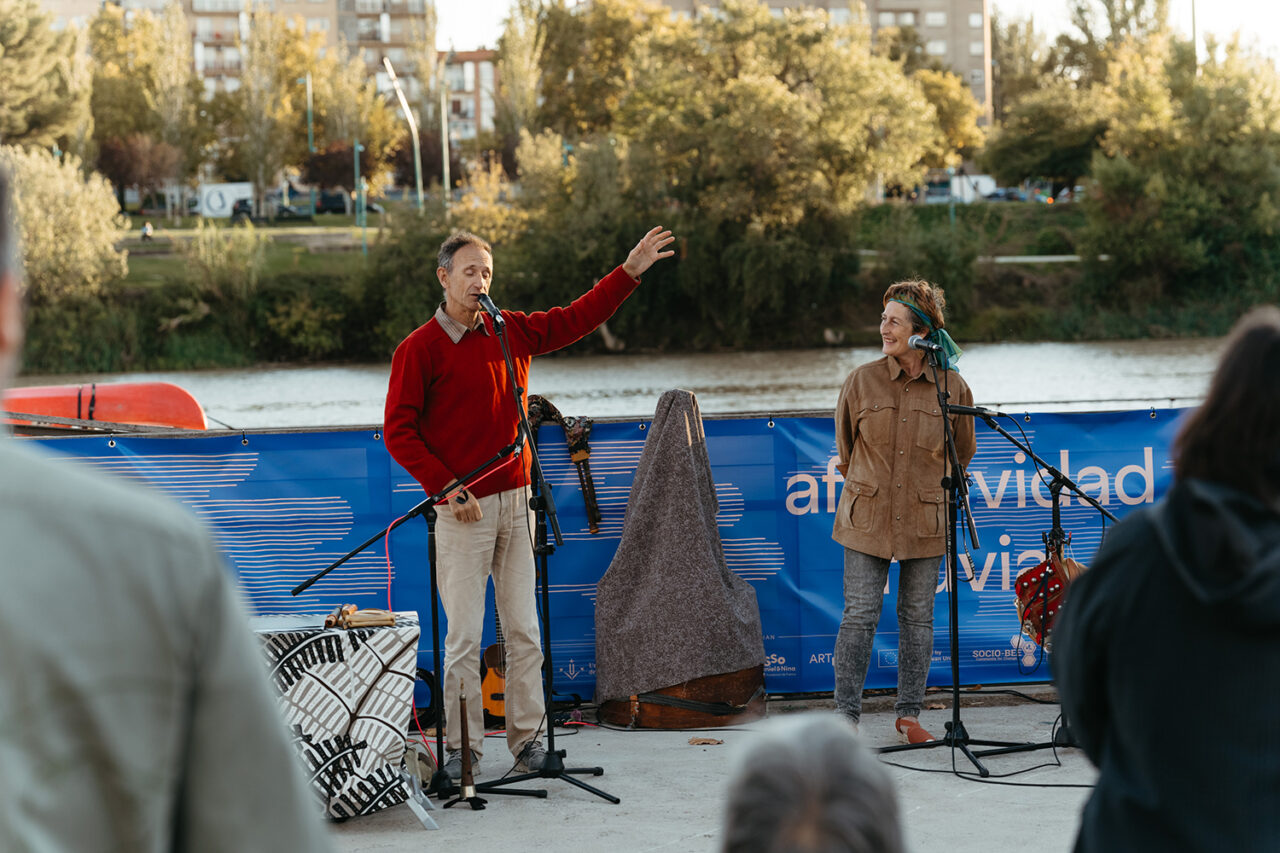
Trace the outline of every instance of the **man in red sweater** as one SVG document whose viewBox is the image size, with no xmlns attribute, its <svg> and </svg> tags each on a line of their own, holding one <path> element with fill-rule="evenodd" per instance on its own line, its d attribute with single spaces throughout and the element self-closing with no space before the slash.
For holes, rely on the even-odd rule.
<svg viewBox="0 0 1280 853">
<path fill-rule="evenodd" d="M 520 770 L 539 772 L 546 758 L 541 738 L 546 723 L 541 680 L 542 657 L 535 594 L 535 572 L 527 491 L 532 459 L 524 452 L 464 488 L 455 489 L 458 477 L 469 473 L 516 439 L 520 419 L 493 319 L 482 312 L 478 298 L 489 291 L 493 272 L 492 247 L 474 234 L 459 231 L 441 245 L 436 273 L 446 297 L 432 319 L 409 335 L 395 351 L 385 409 L 385 437 L 389 452 L 431 495 L 449 489 L 446 507 L 440 507 L 436 529 L 439 591 L 448 622 L 443 685 L 445 708 L 456 709 L 461 684 L 470 696 L 479 697 L 479 667 L 486 584 L 491 575 L 506 648 L 505 711 L 508 746 Z M 567 307 L 532 313 L 502 311 L 518 387 L 526 390 L 531 357 L 573 344 L 608 319 L 639 284 L 638 277 L 656 261 L 673 255 L 670 232 L 656 226 L 631 250 L 625 262 Z M 455 780 L 461 776 L 463 747 L 470 747 L 475 771 L 485 744 L 481 701 L 468 701 L 469 744 L 462 744 L 459 714 L 446 712 L 447 771 Z"/>
</svg>

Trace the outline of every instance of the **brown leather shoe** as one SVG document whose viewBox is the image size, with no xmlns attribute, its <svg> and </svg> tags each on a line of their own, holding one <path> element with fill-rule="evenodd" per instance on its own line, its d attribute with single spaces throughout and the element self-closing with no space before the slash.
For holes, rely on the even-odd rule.
<svg viewBox="0 0 1280 853">
<path fill-rule="evenodd" d="M 930 742 L 936 740 L 929 732 L 920 725 L 916 717 L 899 717 L 895 724 L 901 742 L 907 744 L 916 744 Z"/>
</svg>

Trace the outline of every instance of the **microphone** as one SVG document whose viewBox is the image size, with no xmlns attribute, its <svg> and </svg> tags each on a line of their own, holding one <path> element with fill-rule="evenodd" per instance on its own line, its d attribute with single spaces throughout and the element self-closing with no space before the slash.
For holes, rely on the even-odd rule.
<svg viewBox="0 0 1280 853">
<path fill-rule="evenodd" d="M 914 349 L 932 352 L 942 352 L 943 348 L 941 345 L 934 343 L 923 338 L 919 335 L 911 335 L 908 340 L 909 347 Z"/>
<path fill-rule="evenodd" d="M 485 292 L 478 295 L 479 306 L 490 316 L 496 325 L 505 325 L 505 319 L 500 311 L 491 299 Z"/>
</svg>

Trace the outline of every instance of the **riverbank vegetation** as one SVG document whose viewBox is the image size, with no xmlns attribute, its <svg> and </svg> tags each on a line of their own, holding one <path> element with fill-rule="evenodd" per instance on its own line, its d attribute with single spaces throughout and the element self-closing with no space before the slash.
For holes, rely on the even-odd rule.
<svg viewBox="0 0 1280 853">
<path fill-rule="evenodd" d="M 621 261 L 646 228 L 661 223 L 678 235 L 677 257 L 656 266 L 602 334 L 577 346 L 637 351 L 875 344 L 880 294 L 891 281 L 918 275 L 947 289 L 949 324 L 960 341 L 1051 340 L 1221 334 L 1247 306 L 1280 296 L 1280 82 L 1273 64 L 1234 43 L 1211 43 L 1203 58 L 1168 30 L 1163 0 L 1070 0 L 1078 30 L 1050 47 L 1025 23 L 996 24 L 998 70 L 994 129 L 978 128 L 978 108 L 963 80 L 927 62 L 913 32 L 882 33 L 874 44 L 864 23 L 835 24 L 821 11 L 788 11 L 781 19 L 749 1 L 727 0 L 717 15 L 677 20 L 636 0 L 600 0 L 580 9 L 516 0 L 499 51 L 498 129 L 466 156 L 456 195 L 447 209 L 437 188 L 424 210 L 388 201 L 368 253 L 321 251 L 319 232 L 197 223 L 147 244 L 123 238 L 125 222 L 45 219 L 38 233 L 23 223 L 28 259 L 58 258 L 61 246 L 124 267 L 123 246 L 136 248 L 125 275 L 37 273 L 31 284 L 27 370 L 45 372 L 241 366 L 262 361 L 386 361 L 399 339 L 431 316 L 441 297 L 434 275 L 436 246 L 452 229 L 474 229 L 495 245 L 494 299 L 505 308 L 532 310 L 569 302 Z M 924 176 L 968 165 L 1013 186 L 1033 181 L 1069 203 L 993 202 L 925 205 L 910 200 Z M 42 210 L 56 189 L 19 170 L 20 210 Z M 258 164 L 299 159 L 296 130 Z M 281 66 L 295 83 L 309 43 L 296 45 Z M 102 180 L 80 177 L 83 204 L 100 204 Z M 181 134 L 186 169 L 199 145 Z M 107 83 L 129 71 L 111 66 L 96 72 Z M 1070 264 L 1021 258 L 1063 255 L 1080 257 Z M 368 155 L 388 170 L 387 144 Z M 268 142 L 259 134 L 226 152 Z M 221 132 L 247 134 L 228 119 Z"/>
</svg>

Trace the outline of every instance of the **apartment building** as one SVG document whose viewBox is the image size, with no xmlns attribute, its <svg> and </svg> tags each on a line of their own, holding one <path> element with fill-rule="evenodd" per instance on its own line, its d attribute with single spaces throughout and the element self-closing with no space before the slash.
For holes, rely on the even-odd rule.
<svg viewBox="0 0 1280 853">
<path fill-rule="evenodd" d="M 445 78 L 450 139 L 455 140 L 466 140 L 475 138 L 479 132 L 488 132 L 494 129 L 497 51 L 482 49 L 470 51 L 451 51 L 446 55 Z"/>
<path fill-rule="evenodd" d="M 763 0 L 777 15 L 787 8 L 816 8 L 826 10 L 834 22 L 841 23 L 849 21 L 855 15 L 851 3 L 860 8 L 865 6 L 867 19 L 873 33 L 888 27 L 912 27 L 921 37 L 927 58 L 935 59 L 965 80 L 990 121 L 991 101 L 991 57 L 990 0 L 845 0 Z M 693 16 L 700 7 L 716 7 L 716 0 L 658 0 L 678 15 Z"/>
<path fill-rule="evenodd" d="M 399 74 L 408 70 L 409 50 L 425 24 L 425 0 L 269 0 L 264 7 L 300 23 L 309 32 L 323 32 L 328 45 L 336 46 L 342 38 L 351 50 L 363 58 L 371 75 L 378 75 L 380 89 L 390 88 L 382 68 L 382 56 L 387 56 Z M 239 43 L 248 37 L 253 4 L 244 0 L 183 0 L 184 8 L 192 27 L 195 65 L 204 76 L 206 92 L 233 91 L 238 87 L 241 62 Z M 133 3 L 149 4 L 155 0 L 121 0 L 127 6 Z M 416 81 L 410 78 L 407 85 L 416 86 Z"/>
<path fill-rule="evenodd" d="M 990 0 L 866 0 L 867 12 L 873 32 L 886 27 L 913 27 L 920 36 L 927 59 L 936 59 L 966 81 L 989 122 L 992 102 Z"/>
<path fill-rule="evenodd" d="M 340 37 L 364 60 L 369 74 L 376 79 L 379 92 L 392 88 L 381 59 L 389 58 L 409 98 L 418 99 L 421 86 L 412 73 L 410 51 L 425 26 L 426 0 L 265 0 L 265 8 L 299 22 L 310 32 L 324 32 L 327 44 L 337 46 Z M 206 94 L 237 89 L 242 65 L 241 42 L 249 36 L 251 0 L 181 0 L 192 32 L 194 66 L 203 76 Z M 445 61 L 446 101 L 450 138 L 461 142 L 494 128 L 496 72 L 496 51 L 482 48 L 477 50 L 440 52 Z M 43 0 L 42 6 L 53 15 L 55 28 L 87 27 L 105 0 Z M 168 0 L 107 0 L 125 9 L 161 13 Z"/>
</svg>

